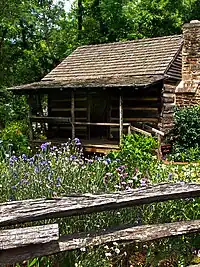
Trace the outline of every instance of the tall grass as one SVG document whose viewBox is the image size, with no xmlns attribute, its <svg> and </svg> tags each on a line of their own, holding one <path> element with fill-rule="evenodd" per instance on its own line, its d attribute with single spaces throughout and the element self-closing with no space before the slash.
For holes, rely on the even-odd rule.
<svg viewBox="0 0 200 267">
<path fill-rule="evenodd" d="M 43 144 L 34 155 L 28 156 L 24 154 L 17 156 L 11 152 L 2 153 L 2 158 L 0 162 L 0 202 L 26 199 L 58 197 L 89 192 L 94 193 L 109 192 L 125 190 L 130 190 L 137 187 L 144 187 L 154 183 L 167 182 L 199 182 L 200 176 L 200 168 L 196 165 L 166 165 L 157 161 L 155 157 L 152 153 L 152 148 L 155 148 L 156 144 L 152 138 L 152 140 L 131 136 L 129 141 L 126 139 L 122 150 L 118 153 L 112 153 L 105 157 L 94 156 L 93 158 L 85 158 L 82 150 L 80 140 L 76 139 L 60 146 L 61 147 L 52 146 L 48 143 Z M 62 266 L 106 266 L 140 266 L 157 266 L 155 262 L 168 258 L 169 251 L 173 251 L 173 256 L 170 260 L 176 261 L 177 266 L 187 266 L 183 264 L 189 263 L 192 257 L 192 248 L 200 248 L 199 244 L 193 242 L 198 242 L 198 238 L 193 236 L 186 238 L 181 238 L 167 239 L 161 241 L 140 245 L 141 244 L 130 245 L 112 244 L 108 246 L 101 246 L 96 249 L 86 249 L 86 251 L 80 251 L 64 253 L 58 257 L 51 257 L 31 260 L 28 266 L 52 266 L 57 262 Z M 153 204 L 84 216 L 69 218 L 58 219 L 61 234 L 66 234 L 76 232 L 82 232 L 117 226 L 121 224 L 133 225 L 148 224 L 194 219 L 200 219 L 200 212 L 199 207 L 200 201 L 198 197 L 195 199 L 190 199 Z M 137 151 L 134 150 L 133 142 L 138 143 L 142 142 L 141 150 L 137 146 Z M 162 257 L 156 257 L 160 254 L 159 249 L 162 249 Z M 136 265 L 134 257 L 139 257 Z M 178 247 L 181 249 L 175 251 L 174 247 Z"/>
</svg>

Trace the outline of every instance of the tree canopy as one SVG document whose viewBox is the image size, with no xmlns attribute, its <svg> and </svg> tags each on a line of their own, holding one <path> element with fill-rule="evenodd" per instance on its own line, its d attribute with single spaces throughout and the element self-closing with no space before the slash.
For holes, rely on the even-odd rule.
<svg viewBox="0 0 200 267">
<path fill-rule="evenodd" d="M 182 25 L 192 19 L 198 19 L 199 15 L 200 0 L 95 0 L 75 0 L 71 8 L 70 12 L 66 13 L 62 0 L 56 5 L 53 0 L 22 0 L 24 1 L 10 0 L 5 1 L 0 0 L 0 75 L 0 87 L 6 87 L 18 84 L 27 83 L 39 80 L 65 57 L 71 53 L 78 45 L 111 42 L 141 38 L 176 34 L 181 32 Z"/>
</svg>

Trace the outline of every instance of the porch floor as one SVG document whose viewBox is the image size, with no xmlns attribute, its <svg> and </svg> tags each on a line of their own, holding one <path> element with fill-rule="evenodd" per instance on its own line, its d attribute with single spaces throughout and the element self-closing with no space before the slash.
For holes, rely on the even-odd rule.
<svg viewBox="0 0 200 267">
<path fill-rule="evenodd" d="M 117 151 L 120 149 L 119 145 L 119 141 L 113 141 L 105 139 L 93 139 L 87 140 L 81 139 L 81 142 L 84 149 L 84 151 L 91 153 L 100 153 L 105 154 L 110 152 L 111 151 Z M 55 139 L 37 140 L 32 140 L 33 145 L 41 144 L 42 143 L 46 142 L 50 142 L 53 144 L 57 144 L 66 143 L 67 141 L 67 139 L 63 139 L 55 138 Z"/>
</svg>

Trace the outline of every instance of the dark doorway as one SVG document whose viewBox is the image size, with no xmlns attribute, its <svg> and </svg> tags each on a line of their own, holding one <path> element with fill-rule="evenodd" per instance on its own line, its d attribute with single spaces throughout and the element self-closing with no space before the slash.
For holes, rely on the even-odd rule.
<svg viewBox="0 0 200 267">
<path fill-rule="evenodd" d="M 95 92 L 95 93 L 91 95 L 91 113 L 90 118 L 91 122 L 96 123 L 103 123 L 107 122 L 108 106 L 108 97 L 104 92 L 100 91 L 99 92 Z M 102 139 L 107 138 L 107 127 L 103 126 L 91 126 L 91 138 L 100 138 Z"/>
</svg>

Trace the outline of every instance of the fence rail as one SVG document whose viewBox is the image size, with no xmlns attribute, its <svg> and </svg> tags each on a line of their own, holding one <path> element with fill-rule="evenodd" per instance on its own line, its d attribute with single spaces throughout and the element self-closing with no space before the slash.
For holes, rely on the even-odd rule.
<svg viewBox="0 0 200 267">
<path fill-rule="evenodd" d="M 135 189 L 129 192 L 120 192 L 111 194 L 93 195 L 90 194 L 69 196 L 64 198 L 45 199 L 18 201 L 0 204 L 0 227 L 6 227 L 14 225 L 15 229 L 4 229 L 0 230 L 0 264 L 10 264 L 21 261 L 40 256 L 49 255 L 63 251 L 72 250 L 89 246 L 95 246 L 116 241 L 124 242 L 125 241 L 135 241 L 143 242 L 178 235 L 200 232 L 200 220 L 187 221 L 152 225 L 132 226 L 121 226 L 117 228 L 104 230 L 97 232 L 71 234 L 59 237 L 59 228 L 58 224 L 50 224 L 46 225 L 21 228 L 21 224 L 44 219 L 65 217 L 104 211 L 139 205 L 176 199 L 181 199 L 200 196 L 200 184 L 190 183 L 188 184 L 177 183 L 173 184 L 162 184 L 145 188 Z"/>
</svg>

